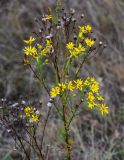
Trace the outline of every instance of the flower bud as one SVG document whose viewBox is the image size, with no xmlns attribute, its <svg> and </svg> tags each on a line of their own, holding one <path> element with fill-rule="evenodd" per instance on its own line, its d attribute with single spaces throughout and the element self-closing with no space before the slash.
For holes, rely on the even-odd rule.
<svg viewBox="0 0 124 160">
<path fill-rule="evenodd" d="M 82 20 L 84 18 L 84 14 L 82 14 L 81 16 Z"/>
<path fill-rule="evenodd" d="M 70 14 L 73 15 L 74 15 L 75 11 L 72 7 L 70 10 Z"/>
<path fill-rule="evenodd" d="M 105 43 L 103 47 L 106 48 L 107 46 Z"/>
<path fill-rule="evenodd" d="M 103 44 L 101 40 L 99 43 L 100 46 Z"/>
<path fill-rule="evenodd" d="M 47 105 L 49 108 L 52 107 L 52 103 L 50 102 L 48 102 Z"/>
</svg>

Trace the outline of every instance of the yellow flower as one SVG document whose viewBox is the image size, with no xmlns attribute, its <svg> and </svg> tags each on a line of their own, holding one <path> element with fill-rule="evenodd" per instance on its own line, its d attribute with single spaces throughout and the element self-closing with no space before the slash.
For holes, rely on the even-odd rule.
<svg viewBox="0 0 124 160">
<path fill-rule="evenodd" d="M 28 117 L 30 117 L 30 116 L 32 109 L 30 106 L 26 106 L 24 110 L 25 115 Z"/>
<path fill-rule="evenodd" d="M 68 51 L 70 52 L 70 57 L 77 57 L 79 53 L 79 52 L 77 48 L 73 48 L 75 49 L 73 50 Z"/>
<path fill-rule="evenodd" d="M 77 95 L 75 93 L 71 95 L 74 97 Z"/>
<path fill-rule="evenodd" d="M 33 122 L 38 122 L 39 120 L 39 116 L 34 114 L 32 114 L 31 118 Z"/>
<path fill-rule="evenodd" d="M 49 20 L 53 19 L 53 16 L 51 15 L 46 15 L 44 18 L 44 20 Z"/>
<path fill-rule="evenodd" d="M 71 80 L 67 85 L 68 90 L 73 91 L 75 87 L 74 86 Z"/>
<path fill-rule="evenodd" d="M 94 102 L 95 98 L 92 92 L 89 92 L 87 98 L 88 102 Z"/>
<path fill-rule="evenodd" d="M 102 104 L 100 108 L 100 110 L 102 114 L 102 115 L 107 114 L 109 113 L 108 108 L 105 104 Z"/>
<path fill-rule="evenodd" d="M 99 89 L 99 83 L 98 82 L 94 82 L 90 87 L 90 88 L 93 93 L 97 93 Z"/>
<path fill-rule="evenodd" d="M 80 79 L 76 79 L 78 80 L 74 81 L 75 85 L 76 88 L 80 90 L 82 90 L 83 85 L 83 81 Z"/>
<path fill-rule="evenodd" d="M 72 48 L 74 49 L 69 50 L 70 54 L 70 57 L 76 57 L 81 53 L 86 51 L 86 48 L 81 45 L 83 44 L 79 43 L 78 47 Z"/>
<path fill-rule="evenodd" d="M 89 46 L 90 47 L 94 45 L 95 41 L 89 38 L 86 38 L 85 41 L 88 47 Z"/>
<path fill-rule="evenodd" d="M 25 47 L 24 50 L 24 54 L 28 55 L 32 55 L 33 53 L 37 53 L 37 49 L 35 47 L 29 46 L 27 47 Z"/>
<path fill-rule="evenodd" d="M 50 61 L 47 59 L 46 58 L 44 62 L 47 63 Z"/>
<path fill-rule="evenodd" d="M 58 85 L 60 88 L 62 92 L 66 89 L 66 85 L 64 83 L 60 84 L 60 82 Z"/>
<path fill-rule="evenodd" d="M 85 52 L 86 50 L 87 49 L 83 46 L 82 45 L 80 42 L 78 48 L 77 46 L 78 52 Z"/>
<path fill-rule="evenodd" d="M 83 40 L 85 38 L 82 32 L 81 31 L 78 33 L 78 37 Z"/>
<path fill-rule="evenodd" d="M 88 106 L 91 110 L 92 109 L 96 106 L 95 102 L 88 102 Z"/>
<path fill-rule="evenodd" d="M 74 47 L 74 43 L 72 42 L 70 42 L 66 45 L 67 49 L 72 50 Z"/>
<path fill-rule="evenodd" d="M 86 25 L 85 28 L 88 33 L 90 33 L 92 29 L 90 25 Z"/>
<path fill-rule="evenodd" d="M 86 33 L 85 26 L 79 26 L 80 32 L 81 33 Z"/>
<path fill-rule="evenodd" d="M 97 97 L 96 97 L 98 101 L 103 101 L 105 99 L 98 93 L 97 92 Z"/>
<path fill-rule="evenodd" d="M 45 56 L 49 53 L 49 49 L 48 48 L 44 48 L 43 51 L 42 49 L 40 54 L 44 56 Z"/>
<path fill-rule="evenodd" d="M 84 84 L 85 86 L 89 86 L 95 82 L 96 82 L 94 78 L 93 77 L 89 77 L 85 80 Z"/>
<path fill-rule="evenodd" d="M 78 32 L 84 34 L 86 33 L 90 33 L 92 29 L 90 25 L 85 25 L 87 26 L 79 26 L 80 31 Z"/>
<path fill-rule="evenodd" d="M 46 46 L 48 47 L 52 47 L 52 41 L 50 40 L 46 40 Z"/>
<path fill-rule="evenodd" d="M 54 87 L 56 88 L 52 88 L 50 92 L 51 97 L 55 97 L 60 94 L 60 88 L 58 87 Z"/>
<path fill-rule="evenodd" d="M 35 41 L 35 37 L 34 39 L 31 35 L 30 38 L 28 40 L 24 40 L 24 41 L 26 44 L 30 44 L 30 45 Z"/>
<path fill-rule="evenodd" d="M 37 43 L 37 47 L 40 49 L 42 49 L 42 45 L 38 44 Z"/>
</svg>

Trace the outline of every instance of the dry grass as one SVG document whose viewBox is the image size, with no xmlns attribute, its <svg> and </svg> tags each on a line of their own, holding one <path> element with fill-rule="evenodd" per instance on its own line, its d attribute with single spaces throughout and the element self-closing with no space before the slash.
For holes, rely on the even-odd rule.
<svg viewBox="0 0 124 160">
<path fill-rule="evenodd" d="M 78 160 L 124 160 L 124 117 L 124 69 L 124 29 L 124 1 L 122 0 L 114 1 L 116 0 L 102 0 L 104 1 L 96 0 L 79 0 L 75 1 L 71 0 L 66 0 L 65 3 L 67 7 L 74 7 L 80 13 L 85 13 L 85 19 L 92 24 L 98 37 L 108 44 L 108 47 L 101 56 L 95 58 L 93 62 L 85 65 L 86 74 L 90 73 L 100 80 L 104 88 L 103 92 L 110 107 L 110 116 L 106 119 L 100 119 L 99 115 L 85 111 L 82 115 L 73 122 L 72 131 L 75 140 L 74 147 L 74 157 Z M 22 65 L 22 52 L 23 44 L 22 40 L 28 36 L 32 32 L 35 27 L 34 18 L 41 15 L 48 6 L 48 4 L 54 8 L 54 2 L 42 0 L 37 1 L 37 0 L 22 1 L 16 0 L 1 0 L 0 3 L 0 70 L 0 98 L 5 97 L 15 101 L 21 95 L 27 95 L 31 93 L 40 98 L 42 92 L 38 90 L 38 86 L 37 81 L 35 81 L 32 73 Z M 52 141 L 47 145 L 50 145 L 49 155 L 49 159 L 62 159 L 61 156 L 63 152 L 56 140 L 57 132 L 56 135 L 52 134 L 49 137 L 49 132 L 53 133 L 52 131 L 56 130 L 59 124 L 57 118 L 53 116 L 49 124 L 52 127 L 46 132 L 47 138 L 47 142 L 52 136 Z M 2 159 L 4 153 L 8 153 L 11 143 L 12 145 L 11 139 L 2 134 L 3 132 L 1 127 L 0 145 L 2 148 L 0 151 Z M 51 147 L 54 141 L 56 145 L 52 147 Z M 16 160 L 17 158 L 12 158 Z"/>
</svg>

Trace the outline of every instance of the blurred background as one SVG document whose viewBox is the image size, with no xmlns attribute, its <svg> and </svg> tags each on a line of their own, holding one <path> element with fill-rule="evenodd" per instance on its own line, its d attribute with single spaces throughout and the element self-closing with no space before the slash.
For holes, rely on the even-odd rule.
<svg viewBox="0 0 124 160">
<path fill-rule="evenodd" d="M 110 109 L 110 113 L 109 118 L 102 120 L 99 116 L 92 113 L 84 113 L 79 117 L 81 123 L 71 129 L 76 132 L 77 138 L 76 146 L 80 148 L 75 150 L 76 160 L 124 160 L 124 0 L 65 0 L 62 2 L 66 9 L 73 8 L 77 11 L 77 15 L 84 14 L 86 22 L 90 23 L 94 28 L 96 36 L 105 43 L 108 44 L 102 55 L 94 59 L 90 63 L 85 65 L 85 69 L 101 81 L 102 86 L 105 99 Z M 23 58 L 22 50 L 24 46 L 23 40 L 33 32 L 35 27 L 35 18 L 40 16 L 49 7 L 55 8 L 55 0 L 50 0 L 0 0 L 0 98 L 6 98 L 13 101 L 18 99 L 21 96 L 29 95 L 32 92 L 35 97 L 42 97 L 42 91 L 39 91 L 38 82 L 34 78 L 33 74 L 27 67 L 22 64 Z M 2 159 L 7 152 L 8 154 L 11 144 L 11 138 L 7 136 L 3 133 L 2 127 L 0 127 L 0 159 Z M 13 160 L 19 159 L 19 157 L 14 155 Z M 55 153 L 53 159 L 57 159 Z M 103 146 L 101 150 L 99 146 Z"/>
</svg>

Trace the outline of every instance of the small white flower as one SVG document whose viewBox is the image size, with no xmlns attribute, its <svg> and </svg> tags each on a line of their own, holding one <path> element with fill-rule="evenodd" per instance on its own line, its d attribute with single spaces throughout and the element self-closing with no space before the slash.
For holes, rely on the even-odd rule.
<svg viewBox="0 0 124 160">
<path fill-rule="evenodd" d="M 72 7 L 70 10 L 71 14 L 74 14 L 75 12 L 75 11 Z"/>
<path fill-rule="evenodd" d="M 14 107 L 18 106 L 18 103 L 15 103 L 11 106 Z"/>
<path fill-rule="evenodd" d="M 29 120 L 29 123 L 32 123 L 33 121 L 31 117 Z"/>
<path fill-rule="evenodd" d="M 35 113 L 38 115 L 41 113 L 37 110 Z"/>
<path fill-rule="evenodd" d="M 21 115 L 20 114 L 20 118 L 23 118 L 25 116 Z"/>
<path fill-rule="evenodd" d="M 46 39 L 49 39 L 53 37 L 53 36 L 50 32 L 50 35 L 46 36 Z"/>
<path fill-rule="evenodd" d="M 27 122 L 26 124 L 27 128 L 29 125 Z"/>
<path fill-rule="evenodd" d="M 1 101 L 4 102 L 7 100 L 4 98 L 2 98 Z"/>
<path fill-rule="evenodd" d="M 10 133 L 11 131 L 11 129 L 7 129 L 7 132 Z"/>
<path fill-rule="evenodd" d="M 48 107 L 52 107 L 52 103 L 50 102 L 48 102 L 47 105 Z"/>
<path fill-rule="evenodd" d="M 23 105 L 26 104 L 26 101 L 22 100 L 22 102 L 21 102 Z"/>
</svg>

